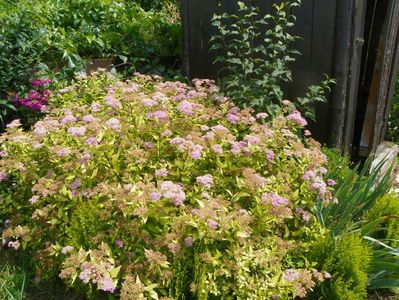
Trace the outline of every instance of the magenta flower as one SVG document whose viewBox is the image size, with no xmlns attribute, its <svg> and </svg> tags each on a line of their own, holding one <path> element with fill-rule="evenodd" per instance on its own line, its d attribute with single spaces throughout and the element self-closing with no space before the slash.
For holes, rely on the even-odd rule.
<svg viewBox="0 0 399 300">
<path fill-rule="evenodd" d="M 155 119 L 159 121 L 163 121 L 167 119 L 168 117 L 168 113 L 164 111 L 156 111 L 154 112 L 148 113 L 147 116 L 152 119 Z"/>
<path fill-rule="evenodd" d="M 91 115 L 86 115 L 84 116 L 83 116 L 82 120 L 87 123 L 89 123 L 93 122 L 97 120 L 98 119 Z"/>
</svg>

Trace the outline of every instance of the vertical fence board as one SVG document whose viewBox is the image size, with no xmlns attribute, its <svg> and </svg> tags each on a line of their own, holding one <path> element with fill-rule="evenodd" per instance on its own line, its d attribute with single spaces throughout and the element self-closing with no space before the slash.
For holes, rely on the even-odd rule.
<svg viewBox="0 0 399 300">
<path fill-rule="evenodd" d="M 188 0 L 188 6 L 189 26 L 188 30 L 190 38 L 189 43 L 189 49 L 190 53 L 189 57 L 190 65 L 190 76 L 199 77 L 206 77 L 204 66 L 205 64 L 203 52 L 204 52 L 204 48 L 202 30 L 202 18 L 201 9 L 203 0 Z"/>
<path fill-rule="evenodd" d="M 327 0 L 319 1 L 315 0 L 313 4 L 312 36 L 311 47 L 312 45 L 310 67 L 310 76 L 311 80 L 310 84 L 317 84 L 324 78 L 323 74 L 332 74 L 334 51 L 334 44 L 335 28 L 336 6 L 336 0 Z M 320 140 L 326 141 L 324 137 L 328 136 L 329 130 L 329 105 L 324 103 L 316 103 L 317 127 L 313 128 L 315 136 Z M 331 95 L 326 95 L 328 101 Z"/>
</svg>

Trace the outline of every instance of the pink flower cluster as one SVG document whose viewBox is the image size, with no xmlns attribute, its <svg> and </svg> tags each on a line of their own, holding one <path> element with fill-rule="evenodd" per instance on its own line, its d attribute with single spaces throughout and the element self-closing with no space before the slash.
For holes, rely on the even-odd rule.
<svg viewBox="0 0 399 300">
<path fill-rule="evenodd" d="M 181 186 L 170 181 L 166 181 L 162 182 L 160 187 L 162 194 L 163 197 L 169 200 L 171 200 L 174 205 L 178 206 L 182 205 L 186 198 L 186 196 L 183 190 L 182 186 Z"/>
</svg>

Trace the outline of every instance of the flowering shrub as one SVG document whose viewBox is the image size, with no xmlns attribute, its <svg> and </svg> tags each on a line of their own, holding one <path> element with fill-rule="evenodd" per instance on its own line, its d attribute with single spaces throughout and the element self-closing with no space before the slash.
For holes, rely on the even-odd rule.
<svg viewBox="0 0 399 300">
<path fill-rule="evenodd" d="M 161 298 L 166 299 L 225 297 L 256 299 L 303 297 L 319 283 L 330 277 L 308 255 L 312 247 L 328 236 L 327 232 L 314 215 L 316 204 L 323 205 L 332 201 L 331 188 L 324 180 L 326 158 L 318 143 L 309 137 L 302 141 L 297 134 L 307 122 L 288 105 L 282 114 L 266 125 L 264 112 L 253 116 L 250 109 L 241 110 L 220 94 L 211 80 L 194 80 L 194 88 L 179 82 L 163 82 L 158 78 L 138 74 L 132 81 L 112 83 L 102 94 L 100 75 L 86 79 L 54 96 L 54 103 L 66 104 L 59 108 L 52 108 L 43 120 L 36 123 L 31 132 L 22 132 L 17 120 L 8 125 L 7 132 L 0 137 L 0 217 L 3 221 L 0 229 L 4 245 L 15 250 L 21 248 L 30 251 L 37 266 L 37 276 L 44 280 L 57 275 L 73 286 L 89 293 L 118 293 L 121 299 Z"/>
</svg>

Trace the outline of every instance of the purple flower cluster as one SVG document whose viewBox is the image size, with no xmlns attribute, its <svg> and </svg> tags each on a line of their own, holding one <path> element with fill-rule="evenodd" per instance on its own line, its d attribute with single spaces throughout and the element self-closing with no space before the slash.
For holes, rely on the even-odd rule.
<svg viewBox="0 0 399 300">
<path fill-rule="evenodd" d="M 284 271 L 283 275 L 283 279 L 289 282 L 292 282 L 300 278 L 300 273 L 293 269 L 288 269 Z"/>
<path fill-rule="evenodd" d="M 39 87 L 40 87 L 51 84 L 52 82 L 52 80 L 45 78 L 41 78 L 43 79 L 38 79 L 31 81 L 32 86 Z"/>
<path fill-rule="evenodd" d="M 212 187 L 213 183 L 213 179 L 212 175 L 208 174 L 205 175 L 196 177 L 196 179 L 197 183 L 201 184 L 204 188 L 209 189 Z"/>
<path fill-rule="evenodd" d="M 32 81 L 31 84 L 33 88 L 24 96 L 26 97 L 21 97 L 19 94 L 15 95 L 12 101 L 15 106 L 24 107 L 31 110 L 36 111 L 42 111 L 45 107 L 48 102 L 48 99 L 51 93 L 49 89 L 44 87 L 52 83 L 50 79 L 43 78 L 45 79 L 37 79 Z"/>
<path fill-rule="evenodd" d="M 182 205 L 186 198 L 186 196 L 181 186 L 170 181 L 166 181 L 162 182 L 160 187 L 162 192 L 163 197 L 167 199 L 172 201 L 176 206 L 178 206 Z"/>
</svg>

